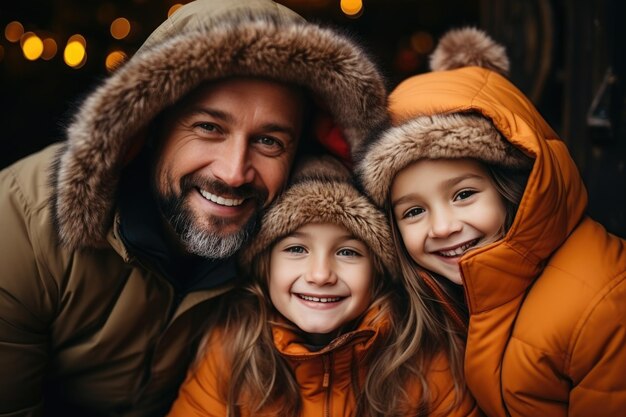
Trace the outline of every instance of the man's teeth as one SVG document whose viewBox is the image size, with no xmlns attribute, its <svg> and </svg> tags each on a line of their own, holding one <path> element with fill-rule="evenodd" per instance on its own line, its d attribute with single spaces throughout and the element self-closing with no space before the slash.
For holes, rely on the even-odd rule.
<svg viewBox="0 0 626 417">
<path fill-rule="evenodd" d="M 299 297 L 307 301 L 318 302 L 325 303 L 336 302 L 342 299 L 340 298 L 342 297 L 321 297 L 323 298 L 318 297 L 302 295 L 299 295 Z"/>
<path fill-rule="evenodd" d="M 440 251 L 437 253 L 445 257 L 453 257 L 462 255 L 466 250 L 474 246 L 477 242 L 477 239 L 472 241 L 464 244 L 452 250 Z"/>
<path fill-rule="evenodd" d="M 218 196 L 210 193 L 204 190 L 200 190 L 201 195 L 206 199 L 211 201 L 217 204 L 225 206 L 238 206 L 243 203 L 244 199 L 229 199 Z"/>
</svg>

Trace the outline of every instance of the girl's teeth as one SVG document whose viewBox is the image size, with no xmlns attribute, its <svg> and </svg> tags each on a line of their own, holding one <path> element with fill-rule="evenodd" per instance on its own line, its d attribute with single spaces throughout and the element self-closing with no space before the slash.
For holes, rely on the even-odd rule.
<svg viewBox="0 0 626 417">
<path fill-rule="evenodd" d="M 437 252 L 442 256 L 447 257 L 453 257 L 462 255 L 466 250 L 472 247 L 476 244 L 477 240 L 474 240 L 454 249 L 445 251 L 441 251 Z"/>
<path fill-rule="evenodd" d="M 310 296 L 303 295 L 299 295 L 299 297 L 307 301 L 318 302 L 325 303 L 336 302 L 340 300 L 342 298 L 338 297 L 334 297 L 322 298 Z"/>
</svg>

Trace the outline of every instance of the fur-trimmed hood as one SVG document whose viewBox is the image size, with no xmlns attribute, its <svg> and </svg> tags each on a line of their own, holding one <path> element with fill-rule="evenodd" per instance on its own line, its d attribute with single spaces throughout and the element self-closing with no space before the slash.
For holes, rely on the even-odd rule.
<svg viewBox="0 0 626 417">
<path fill-rule="evenodd" d="M 585 186 L 565 144 L 547 123 L 529 99 L 503 75 L 504 62 L 497 53 L 500 64 L 480 67 L 495 45 L 505 52 L 483 32 L 473 29 L 452 31 L 439 42 L 447 51 L 435 50 L 437 66 L 434 71 L 409 78 L 398 85 L 389 95 L 389 109 L 392 126 L 367 145 L 367 150 L 359 160 L 356 170 L 363 187 L 376 203 L 382 206 L 387 204 L 391 185 L 398 171 L 421 158 L 456 158 L 469 157 L 506 166 L 531 168 L 526 187 L 514 221 L 506 236 L 498 242 L 470 252 L 460 261 L 462 270 L 493 259 L 500 259 L 507 271 L 515 264 L 508 279 L 496 280 L 477 279 L 466 287 L 470 309 L 474 312 L 492 308 L 526 289 L 555 249 L 559 247 L 584 216 L 587 200 Z M 458 61 L 467 47 L 472 50 L 464 54 L 471 59 L 465 67 Z"/>
<path fill-rule="evenodd" d="M 383 79 L 372 62 L 360 47 L 347 37 L 333 30 L 309 23 L 290 10 L 270 0 L 198 0 L 180 8 L 150 36 L 142 48 L 87 98 L 73 119 L 67 131 L 67 142 L 55 165 L 53 213 L 61 242 L 70 247 L 98 246 L 103 243 L 113 218 L 116 192 L 122 168 L 142 146 L 147 126 L 162 110 L 174 104 L 203 82 L 233 76 L 247 76 L 262 77 L 302 85 L 311 92 L 337 126 L 351 151 L 357 152 L 365 138 L 386 121 L 386 93 Z"/>
<path fill-rule="evenodd" d="M 355 188 L 351 175 L 343 165 L 331 156 L 305 160 L 297 168 L 289 187 L 277 200 L 264 215 L 260 231 L 247 247 L 241 251 L 240 262 L 248 274 L 259 256 L 269 256 L 269 250 L 276 241 L 288 235 L 304 225 L 311 223 L 330 223 L 344 227 L 354 236 L 364 242 L 372 253 L 377 270 L 382 273 L 390 273 L 394 278 L 399 272 L 397 260 L 392 242 L 390 229 L 384 214 L 364 195 Z"/>
</svg>

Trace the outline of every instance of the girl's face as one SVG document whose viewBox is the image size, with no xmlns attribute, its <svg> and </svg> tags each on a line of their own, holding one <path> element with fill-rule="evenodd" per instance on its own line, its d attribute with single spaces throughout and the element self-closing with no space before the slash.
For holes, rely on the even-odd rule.
<svg viewBox="0 0 626 417">
<path fill-rule="evenodd" d="M 335 331 L 364 312 L 370 304 L 373 273 L 373 263 L 367 246 L 342 227 L 337 225 L 324 223 L 325 224 L 307 224 L 276 243 L 271 250 L 269 292 L 272 303 L 279 312 L 303 331 L 310 334 L 316 342 L 326 343 L 336 336 Z"/>
<path fill-rule="evenodd" d="M 471 249 L 497 240 L 502 237 L 506 212 L 505 205 L 490 176 L 479 162 L 467 159 L 444 159 L 436 160 L 422 159 L 408 166 L 399 172 L 393 182 L 391 190 L 391 202 L 393 214 L 405 246 L 412 259 L 421 266 L 446 278 L 457 284 L 463 284 L 458 263 L 464 253 Z"/>
</svg>

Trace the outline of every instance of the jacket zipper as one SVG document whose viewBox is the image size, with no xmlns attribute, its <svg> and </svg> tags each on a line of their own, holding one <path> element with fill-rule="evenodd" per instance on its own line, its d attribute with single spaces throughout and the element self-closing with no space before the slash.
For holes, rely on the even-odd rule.
<svg viewBox="0 0 626 417">
<path fill-rule="evenodd" d="M 330 408 L 331 386 L 331 376 L 330 372 L 331 368 L 331 359 L 329 354 L 322 356 L 324 370 L 324 374 L 322 384 L 323 388 L 325 388 L 324 413 L 323 412 L 324 417 L 330 417 Z"/>
</svg>

